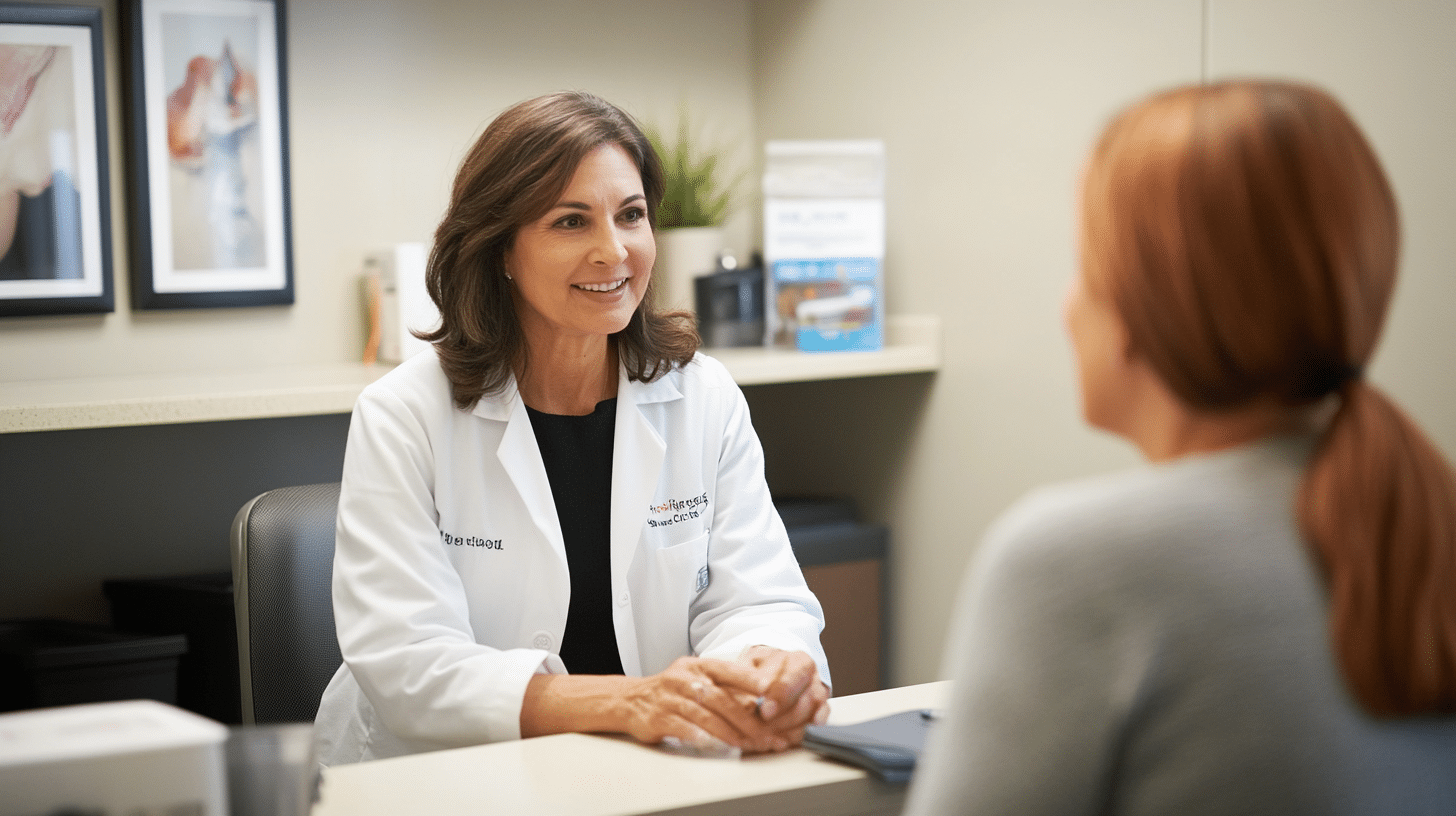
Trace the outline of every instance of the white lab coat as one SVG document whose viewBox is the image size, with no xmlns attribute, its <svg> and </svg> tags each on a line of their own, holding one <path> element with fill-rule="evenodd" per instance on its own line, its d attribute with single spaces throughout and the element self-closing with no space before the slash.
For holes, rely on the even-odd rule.
<svg viewBox="0 0 1456 816">
<path fill-rule="evenodd" d="M 335 617 L 344 663 L 323 695 L 315 726 L 320 761 L 326 766 L 454 746 L 519 738 L 519 718 L 525 687 L 535 672 L 566 672 L 557 652 L 564 633 L 571 587 L 557 511 L 526 409 L 513 384 L 465 413 L 453 406 L 446 377 L 433 353 L 419 353 L 365 390 L 353 412 L 344 464 L 333 581 Z M 741 392 L 719 362 L 699 354 L 691 364 L 647 384 L 620 378 L 614 442 L 610 547 L 614 628 L 624 672 L 637 676 L 655 674 L 684 654 L 733 660 L 745 647 L 758 644 L 809 653 L 828 684 L 828 667 L 818 636 L 823 626 L 823 610 L 805 583 L 764 481 L 762 451 Z"/>
</svg>

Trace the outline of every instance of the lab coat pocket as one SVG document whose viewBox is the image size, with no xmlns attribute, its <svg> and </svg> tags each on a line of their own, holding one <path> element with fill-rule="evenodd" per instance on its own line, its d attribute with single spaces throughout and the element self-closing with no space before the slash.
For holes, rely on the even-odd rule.
<svg viewBox="0 0 1456 816">
<path fill-rule="evenodd" d="M 705 533 L 674 546 L 644 551 L 633 566 L 633 614 L 639 629 L 638 647 L 642 673 L 651 674 L 664 670 L 675 658 L 693 653 L 690 631 L 692 622 L 692 604 L 710 579 L 708 568 L 709 534 Z"/>
<path fill-rule="evenodd" d="M 661 611 L 685 616 L 689 605 L 696 596 L 706 589 L 711 578 L 707 559 L 710 534 L 706 532 L 691 540 L 655 551 L 655 580 L 659 596 L 668 602 Z"/>
</svg>

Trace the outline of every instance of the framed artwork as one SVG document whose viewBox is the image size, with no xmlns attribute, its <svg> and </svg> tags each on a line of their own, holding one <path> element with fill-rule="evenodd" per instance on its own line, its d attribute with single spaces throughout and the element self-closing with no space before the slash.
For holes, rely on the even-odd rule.
<svg viewBox="0 0 1456 816">
<path fill-rule="evenodd" d="M 109 215 L 110 194 L 101 9 L 0 3 L 0 317 L 112 311 L 114 302 Z"/>
<path fill-rule="evenodd" d="M 284 45 L 283 0 L 122 0 L 127 57 L 133 303 L 139 309 L 251 306 L 293 303 Z"/>
</svg>

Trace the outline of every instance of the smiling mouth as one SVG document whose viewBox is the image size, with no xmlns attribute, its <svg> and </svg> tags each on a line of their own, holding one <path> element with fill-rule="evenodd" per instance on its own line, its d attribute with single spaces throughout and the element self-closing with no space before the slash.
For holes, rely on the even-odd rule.
<svg viewBox="0 0 1456 816">
<path fill-rule="evenodd" d="M 616 291 L 626 284 L 628 278 L 622 278 L 611 282 L 596 284 L 573 284 L 574 287 L 587 291 L 604 293 Z"/>
</svg>

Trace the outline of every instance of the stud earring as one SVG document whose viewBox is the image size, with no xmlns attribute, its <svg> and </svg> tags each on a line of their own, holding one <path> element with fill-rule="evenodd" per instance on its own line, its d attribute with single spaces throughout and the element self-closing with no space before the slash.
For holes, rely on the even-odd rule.
<svg viewBox="0 0 1456 816">
<path fill-rule="evenodd" d="M 505 276 L 508 281 L 513 281 L 513 278 L 510 273 L 506 272 Z"/>
</svg>

